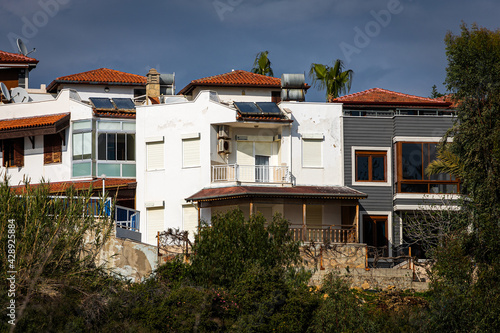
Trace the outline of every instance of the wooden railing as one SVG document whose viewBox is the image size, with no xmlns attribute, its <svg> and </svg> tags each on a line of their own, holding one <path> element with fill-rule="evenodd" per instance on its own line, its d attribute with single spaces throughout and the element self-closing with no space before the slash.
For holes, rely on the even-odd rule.
<svg viewBox="0 0 500 333">
<path fill-rule="evenodd" d="M 357 237 L 355 228 L 351 225 L 347 226 L 332 226 L 328 228 L 309 228 L 305 227 L 301 228 L 291 228 L 292 233 L 295 241 L 322 243 L 357 243 Z"/>
</svg>

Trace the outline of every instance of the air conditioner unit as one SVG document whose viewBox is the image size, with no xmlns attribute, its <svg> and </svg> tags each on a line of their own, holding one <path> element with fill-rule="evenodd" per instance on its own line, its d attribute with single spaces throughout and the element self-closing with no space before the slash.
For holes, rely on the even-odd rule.
<svg viewBox="0 0 500 333">
<path fill-rule="evenodd" d="M 218 153 L 223 153 L 227 154 L 231 153 L 231 141 L 230 141 L 226 139 L 219 139 L 218 142 Z"/>
<path fill-rule="evenodd" d="M 225 125 L 220 125 L 218 129 L 218 138 L 229 138 L 229 126 Z"/>
</svg>

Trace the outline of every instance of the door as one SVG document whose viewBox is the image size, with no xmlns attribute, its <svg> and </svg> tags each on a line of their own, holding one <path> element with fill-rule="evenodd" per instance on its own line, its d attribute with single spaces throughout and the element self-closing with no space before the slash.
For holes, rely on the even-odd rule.
<svg viewBox="0 0 500 333">
<path fill-rule="evenodd" d="M 255 158 L 255 167 L 256 165 L 255 174 L 255 181 L 258 182 L 269 182 L 269 161 L 270 157 L 268 156 L 256 155 Z"/>
<path fill-rule="evenodd" d="M 379 249 L 379 255 L 388 256 L 388 232 L 387 227 L 388 217 L 381 215 L 382 216 L 365 215 L 363 218 L 363 238 L 364 242 L 369 246 L 375 247 Z"/>
</svg>

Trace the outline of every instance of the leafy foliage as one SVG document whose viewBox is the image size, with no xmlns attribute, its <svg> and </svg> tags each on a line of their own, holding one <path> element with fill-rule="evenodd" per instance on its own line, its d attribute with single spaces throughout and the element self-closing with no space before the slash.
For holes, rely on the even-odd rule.
<svg viewBox="0 0 500 333">
<path fill-rule="evenodd" d="M 352 78 L 354 73 L 351 69 L 345 70 L 343 62 L 339 59 L 337 59 L 332 67 L 326 65 L 313 63 L 310 68 L 309 75 L 313 81 L 313 85 L 321 90 L 326 88 L 326 97 L 327 101 L 338 97 L 349 92 L 352 84 Z"/>
<path fill-rule="evenodd" d="M 254 73 L 273 77 L 274 75 L 273 71 L 271 67 L 271 63 L 268 57 L 269 52 L 267 51 L 262 51 L 257 54 L 251 71 Z"/>
<path fill-rule="evenodd" d="M 462 23 L 460 35 L 448 33 L 445 40 L 448 60 L 446 83 L 449 91 L 453 92 L 458 105 L 457 122 L 448 135 L 454 136 L 454 141 L 449 146 L 450 153 L 456 157 L 459 172 L 467 198 L 462 205 L 460 228 L 449 236 L 437 253 L 437 264 L 433 270 L 434 276 L 433 287 L 435 296 L 430 309 L 429 328 L 441 331 L 500 331 L 500 325 L 500 232 L 500 128 L 500 30 L 492 31 L 478 27 L 475 23 L 470 29 Z"/>
<path fill-rule="evenodd" d="M 212 217 L 211 227 L 206 226 L 202 228 L 197 236 L 193 249 L 192 265 L 193 277 L 199 284 L 207 286 L 214 285 L 218 286 L 231 287 L 249 267 L 257 265 L 266 270 L 278 268 L 284 271 L 291 268 L 300 262 L 299 243 L 293 241 L 289 230 L 288 221 L 276 214 L 271 223 L 266 227 L 266 221 L 262 215 L 254 215 L 246 222 L 243 213 L 239 210 L 234 210 L 223 214 L 219 214 Z"/>
</svg>

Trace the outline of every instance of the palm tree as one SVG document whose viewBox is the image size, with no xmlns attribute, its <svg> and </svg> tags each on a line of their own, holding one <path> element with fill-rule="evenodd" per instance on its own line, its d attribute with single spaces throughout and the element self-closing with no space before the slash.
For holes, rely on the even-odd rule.
<svg viewBox="0 0 500 333">
<path fill-rule="evenodd" d="M 443 147 L 438 150 L 437 159 L 429 163 L 425 171 L 426 175 L 430 176 L 435 175 L 442 173 L 446 173 L 459 178 L 461 175 L 462 170 L 459 158 L 446 147 Z"/>
<path fill-rule="evenodd" d="M 269 59 L 268 58 L 268 51 L 262 51 L 257 54 L 253 65 L 254 66 L 251 71 L 258 74 L 265 75 L 273 77 L 274 75 L 273 71 L 271 67 L 271 63 Z"/>
<path fill-rule="evenodd" d="M 313 85 L 319 89 L 326 89 L 326 97 L 327 101 L 338 97 L 342 94 L 348 93 L 351 87 L 352 79 L 354 72 L 350 69 L 344 71 L 344 67 L 343 63 L 339 58 L 335 62 L 333 67 L 321 64 L 312 63 L 309 73 L 310 78 L 313 80 Z"/>
</svg>

